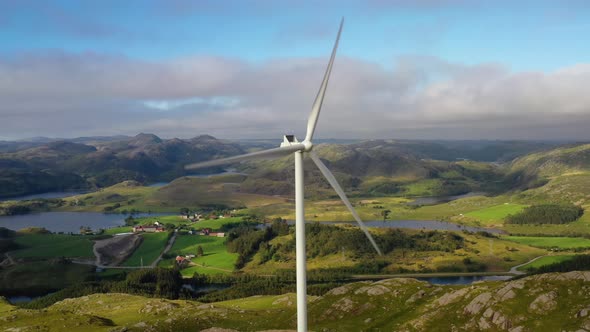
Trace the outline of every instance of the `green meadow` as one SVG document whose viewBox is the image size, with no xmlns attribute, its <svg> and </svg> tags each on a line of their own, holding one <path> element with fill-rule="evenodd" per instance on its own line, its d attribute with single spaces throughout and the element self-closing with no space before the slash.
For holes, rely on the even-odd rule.
<svg viewBox="0 0 590 332">
<path fill-rule="evenodd" d="M 497 223 L 502 222 L 505 217 L 512 214 L 516 214 L 522 211 L 526 206 L 526 205 L 510 203 L 505 203 L 498 205 L 492 206 L 477 210 L 466 213 L 465 216 L 473 218 L 481 221 L 484 225 Z"/>
<path fill-rule="evenodd" d="M 113 235 L 121 233 L 128 233 L 133 231 L 132 227 L 130 226 L 122 226 L 120 227 L 116 227 L 105 229 L 104 234 L 111 235 Z"/>
<path fill-rule="evenodd" d="M 242 221 L 242 217 L 231 217 L 229 218 L 215 219 L 203 220 L 193 223 L 189 224 L 192 228 L 199 229 L 210 228 L 214 230 L 219 230 L 222 226 L 235 223 L 238 223 Z"/>
<path fill-rule="evenodd" d="M 590 248 L 590 239 L 583 238 L 569 237 L 539 237 L 517 236 L 507 236 L 503 238 L 505 239 L 534 247 L 545 248 L 574 249 L 586 248 Z"/>
<path fill-rule="evenodd" d="M 159 233 L 146 233 L 142 234 L 143 240 L 139 247 L 135 250 L 133 254 L 121 265 L 126 266 L 140 266 L 143 258 L 143 265 L 147 266 L 154 262 L 164 249 L 168 241 L 169 232 L 161 232 Z"/>
<path fill-rule="evenodd" d="M 234 270 L 234 265 L 237 259 L 238 254 L 228 252 L 225 243 L 226 238 L 196 235 L 179 235 L 168 255 L 174 257 L 178 255 L 197 255 L 198 246 L 202 247 L 204 255 L 201 257 L 196 257 L 191 260 L 196 266 L 190 266 L 181 271 L 184 276 L 192 276 L 195 271 L 201 274 L 207 274 L 230 273 Z M 174 258 L 161 261 L 160 266 L 173 266 L 174 262 Z"/>
<path fill-rule="evenodd" d="M 19 235 L 15 237 L 14 241 L 18 244 L 21 249 L 11 252 L 10 255 L 15 258 L 43 258 L 66 257 L 76 257 L 87 258 L 94 257 L 93 250 L 93 245 L 92 238 L 87 236 L 78 236 L 58 234 L 28 234 L 24 235 Z"/>
</svg>

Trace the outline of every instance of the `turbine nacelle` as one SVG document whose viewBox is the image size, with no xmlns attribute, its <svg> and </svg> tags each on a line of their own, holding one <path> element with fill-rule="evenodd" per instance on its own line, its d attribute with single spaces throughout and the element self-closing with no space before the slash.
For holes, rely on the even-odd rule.
<svg viewBox="0 0 590 332">
<path fill-rule="evenodd" d="M 313 146 L 312 142 L 308 140 L 304 140 L 303 142 L 299 142 L 295 136 L 293 135 L 284 135 L 283 137 L 283 141 L 280 145 L 281 148 L 297 146 L 301 146 L 302 145 L 301 151 L 308 152 L 312 150 Z"/>
</svg>

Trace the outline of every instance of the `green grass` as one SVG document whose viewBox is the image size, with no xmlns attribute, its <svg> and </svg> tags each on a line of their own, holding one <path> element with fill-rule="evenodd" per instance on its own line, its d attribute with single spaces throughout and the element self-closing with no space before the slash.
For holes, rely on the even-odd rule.
<svg viewBox="0 0 590 332">
<path fill-rule="evenodd" d="M 529 269 L 534 269 L 538 268 L 542 266 L 548 265 L 561 262 L 572 259 L 575 255 L 557 255 L 553 256 L 548 256 L 542 257 L 526 265 L 520 267 L 518 270 L 523 271 L 525 271 Z"/>
<path fill-rule="evenodd" d="M 64 257 L 94 257 L 92 249 L 93 243 L 90 237 L 86 236 L 79 236 L 56 234 L 28 234 L 15 237 L 15 242 L 22 248 L 11 253 L 14 258 L 41 258 Z"/>
<path fill-rule="evenodd" d="M 196 235 L 179 235 L 170 251 L 171 256 L 182 255 L 196 254 L 199 245 L 203 248 L 204 256 L 192 259 L 193 263 L 197 264 L 197 266 L 191 266 L 181 271 L 184 276 L 191 276 L 196 272 L 203 274 L 232 273 L 238 254 L 228 252 L 225 244 L 226 238 L 213 237 Z M 175 259 L 168 259 L 160 263 L 161 266 L 173 266 Z"/>
<path fill-rule="evenodd" d="M 232 218 L 215 219 L 198 221 L 198 222 L 192 223 L 189 225 L 193 228 L 198 229 L 210 228 L 214 230 L 218 230 L 224 225 L 235 223 L 238 223 L 242 221 L 242 217 L 230 217 Z"/>
<path fill-rule="evenodd" d="M 296 303 L 296 294 L 292 293 L 289 293 L 281 295 L 259 296 L 254 296 L 233 300 L 224 301 L 220 302 L 216 302 L 216 306 L 221 307 L 238 309 L 245 310 L 268 310 L 269 308 L 286 307 L 293 307 Z M 314 296 L 309 298 L 315 298 Z"/>
<path fill-rule="evenodd" d="M 466 213 L 465 216 L 471 217 L 479 220 L 485 223 L 501 221 L 510 214 L 514 214 L 518 213 L 524 209 L 527 205 L 508 203 L 504 203 L 504 204 L 488 207 L 478 210 Z"/>
<path fill-rule="evenodd" d="M 536 237 L 514 236 L 506 236 L 505 239 L 519 243 L 524 244 L 535 247 L 544 248 L 574 249 L 581 248 L 590 248 L 590 239 L 569 237 Z"/>
<path fill-rule="evenodd" d="M 143 257 L 143 265 L 146 266 L 151 264 L 160 254 L 164 249 L 168 241 L 169 232 L 162 232 L 160 233 L 146 233 L 142 234 L 143 240 L 139 247 L 135 251 L 122 265 L 125 266 L 140 266 Z"/>
<path fill-rule="evenodd" d="M 115 235 L 115 234 L 132 232 L 133 230 L 131 226 L 123 226 L 121 227 L 115 227 L 107 229 L 105 229 L 104 234 L 111 235 Z"/>
</svg>

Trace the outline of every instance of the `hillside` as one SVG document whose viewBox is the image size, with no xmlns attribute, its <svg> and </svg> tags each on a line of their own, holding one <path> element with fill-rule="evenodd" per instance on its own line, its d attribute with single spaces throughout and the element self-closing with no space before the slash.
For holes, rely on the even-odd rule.
<svg viewBox="0 0 590 332">
<path fill-rule="evenodd" d="M 577 145 L 572 145 L 561 147 L 546 151 L 529 154 L 519 158 L 513 161 L 511 167 L 511 171 L 522 171 L 526 174 L 535 174 L 544 177 L 552 177 L 575 172 L 585 172 L 590 171 L 590 144 L 581 144 Z"/>
<path fill-rule="evenodd" d="M 484 282 L 463 286 L 438 286 L 411 279 L 390 279 L 373 282 L 357 282 L 333 289 L 323 296 L 309 298 L 309 327 L 315 331 L 530 331 L 584 331 L 590 329 L 590 272 L 570 272 L 561 274 L 544 274 L 506 282 Z M 97 331 L 257 331 L 295 328 L 295 300 L 293 294 L 254 297 L 230 301 L 204 304 L 190 301 L 154 299 L 116 293 L 112 294 L 99 294 L 64 300 L 42 310 L 20 309 L 0 301 L 0 324 L 7 330 L 38 330 L 53 331 L 74 330 Z"/>
<path fill-rule="evenodd" d="M 407 197 L 424 196 L 441 196 L 462 194 L 472 191 L 498 192 L 504 190 L 504 168 L 493 164 L 473 161 L 446 161 L 426 159 L 418 152 L 407 146 L 396 141 L 373 140 L 345 145 L 337 144 L 320 144 L 314 148 L 320 157 L 335 175 L 341 184 L 351 195 L 366 196 L 403 196 Z M 241 166 L 242 170 L 251 175 L 240 187 L 241 191 L 266 194 L 289 194 L 293 192 L 293 182 L 294 166 L 292 156 L 274 160 L 254 161 Z M 329 197 L 333 195 L 329 185 L 311 161 L 305 161 L 306 197 Z"/>
<path fill-rule="evenodd" d="M 519 184 L 529 189 L 521 194 L 519 198 L 531 201 L 562 201 L 574 203 L 580 205 L 586 205 L 590 196 L 590 155 L 590 144 L 581 144 L 561 147 L 540 153 L 534 153 L 518 158 L 512 162 L 508 176 L 514 179 L 515 184 Z"/>
<path fill-rule="evenodd" d="M 43 192 L 100 188 L 127 180 L 135 180 L 144 183 L 168 181 L 186 174 L 183 168 L 186 164 L 239 154 L 247 151 L 277 146 L 275 141 L 257 140 L 234 143 L 203 135 L 190 139 L 163 139 L 153 134 L 141 133 L 133 137 L 122 136 L 104 137 L 85 137 L 70 139 L 35 138 L 28 141 L 0 142 L 0 197 L 16 196 Z M 392 194 L 409 196 L 458 194 L 473 190 L 498 191 L 502 188 L 484 188 L 485 180 L 489 183 L 497 183 L 501 170 L 486 162 L 510 160 L 518 155 L 551 147 L 551 143 L 535 142 L 375 140 L 361 141 L 325 140 L 329 143 L 317 145 L 317 151 L 350 190 L 360 189 L 361 193 Z M 292 193 L 292 161 L 287 158 L 279 161 L 255 162 L 241 166 L 254 176 L 241 187 L 243 192 L 272 195 Z M 324 197 L 327 187 L 314 167 L 307 166 L 311 185 L 310 194 Z M 378 187 L 373 187 L 384 178 L 387 182 Z M 214 172 L 218 169 L 201 170 L 201 172 Z M 419 183 L 424 180 L 434 180 L 426 183 Z M 469 163 L 478 165 L 470 168 Z"/>
<path fill-rule="evenodd" d="M 85 144 L 71 141 L 59 141 L 49 142 L 15 151 L 0 153 L 0 197 L 15 196 L 41 192 L 77 189 L 88 189 L 107 186 L 126 180 L 137 180 L 145 183 L 161 181 L 168 181 L 185 174 L 183 166 L 189 163 L 243 153 L 243 149 L 236 144 L 218 140 L 210 136 L 200 136 L 187 140 L 174 139 L 164 140 L 152 134 L 141 134 L 134 137 L 124 137 L 114 140 L 77 140 Z"/>
</svg>

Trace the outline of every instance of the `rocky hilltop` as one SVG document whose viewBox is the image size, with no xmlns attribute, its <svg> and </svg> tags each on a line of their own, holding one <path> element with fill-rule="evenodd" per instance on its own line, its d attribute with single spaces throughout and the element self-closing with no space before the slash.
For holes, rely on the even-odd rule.
<svg viewBox="0 0 590 332">
<path fill-rule="evenodd" d="M 310 298 L 309 313 L 310 330 L 317 331 L 508 331 L 512 332 L 539 331 L 590 331 L 590 272 L 570 272 L 537 275 L 511 281 L 483 282 L 465 286 L 437 286 L 413 279 L 390 279 L 373 282 L 357 282 L 333 289 L 323 296 Z M 250 331 L 291 330 L 295 328 L 295 295 L 261 296 L 231 301 L 204 304 L 190 301 L 153 299 L 123 294 L 95 294 L 61 301 L 43 310 L 24 310 L 5 303 L 0 304 L 0 327 L 8 331 L 30 331 L 34 330 L 53 331 L 73 330 L 116 331 Z"/>
</svg>

